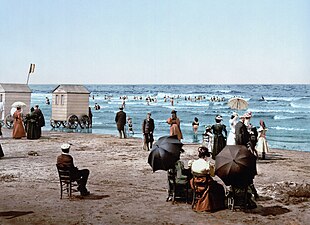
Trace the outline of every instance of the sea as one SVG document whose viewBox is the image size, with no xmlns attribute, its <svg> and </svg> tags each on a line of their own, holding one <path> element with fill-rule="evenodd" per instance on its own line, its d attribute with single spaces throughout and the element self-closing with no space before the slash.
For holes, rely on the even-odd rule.
<svg viewBox="0 0 310 225">
<path fill-rule="evenodd" d="M 229 121 L 231 114 L 235 111 L 240 115 L 251 110 L 253 116 L 250 123 L 258 128 L 260 119 L 264 121 L 268 129 L 267 136 L 267 140 L 270 147 L 283 149 L 305 151 L 310 151 L 310 85 L 230 85 L 113 85 L 90 85 L 88 84 L 84 86 L 91 92 L 89 98 L 89 104 L 92 109 L 93 117 L 93 127 L 90 129 L 83 129 L 79 128 L 74 130 L 59 128 L 55 129 L 64 132 L 86 132 L 98 134 L 107 134 L 118 135 L 115 123 L 115 115 L 122 104 L 122 98 L 126 97 L 124 112 L 132 118 L 134 134 L 129 135 L 134 137 L 142 138 L 142 123 L 146 116 L 147 112 L 151 112 L 153 118 L 155 122 L 155 139 L 161 136 L 169 135 L 169 125 L 165 122 L 171 115 L 171 110 L 176 110 L 177 114 L 181 121 L 181 128 L 184 137 L 183 143 L 201 143 L 203 134 L 206 125 L 210 125 L 215 123 L 215 115 L 221 114 L 229 132 Z M 47 96 L 52 103 L 52 91 L 58 86 L 56 85 L 29 85 L 32 90 L 31 104 L 34 105 L 38 104 L 43 112 L 45 117 L 46 123 L 44 130 L 53 130 L 50 124 L 52 104 L 48 105 L 44 102 Z M 233 97 L 240 97 L 245 99 L 249 105 L 247 109 L 237 111 L 229 108 L 227 101 Z M 198 131 L 198 135 L 193 135 L 192 122 L 196 116 L 199 120 L 200 125 Z M 100 106 L 100 110 L 94 110 L 95 102 Z M 210 101 L 211 97 L 219 100 L 217 101 Z M 173 106 L 170 100 L 173 98 Z M 147 101 L 148 97 L 152 101 Z"/>
</svg>

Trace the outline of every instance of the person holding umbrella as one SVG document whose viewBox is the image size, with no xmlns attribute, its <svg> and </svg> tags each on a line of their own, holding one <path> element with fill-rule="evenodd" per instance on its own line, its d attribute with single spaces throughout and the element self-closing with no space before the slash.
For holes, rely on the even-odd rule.
<svg viewBox="0 0 310 225">
<path fill-rule="evenodd" d="M 21 139 L 21 138 L 26 136 L 25 129 L 23 124 L 23 120 L 22 115 L 21 108 L 19 105 L 16 109 L 16 110 L 13 115 L 14 122 L 13 123 L 13 128 L 12 137 L 15 139 Z"/>
<path fill-rule="evenodd" d="M 232 116 L 231 114 L 231 119 L 229 120 L 230 130 L 229 134 L 228 135 L 227 141 L 227 145 L 234 145 L 236 144 L 235 137 L 235 127 L 237 123 L 238 118 L 238 114 L 235 112 L 233 112 Z"/>
<path fill-rule="evenodd" d="M 215 156 L 220 153 L 222 149 L 226 146 L 226 142 L 227 132 L 226 127 L 223 123 L 222 125 L 222 120 L 223 120 L 221 115 L 217 115 L 215 118 L 216 123 L 211 127 L 213 135 L 214 135 L 213 140 L 212 158 L 215 159 Z"/>
</svg>

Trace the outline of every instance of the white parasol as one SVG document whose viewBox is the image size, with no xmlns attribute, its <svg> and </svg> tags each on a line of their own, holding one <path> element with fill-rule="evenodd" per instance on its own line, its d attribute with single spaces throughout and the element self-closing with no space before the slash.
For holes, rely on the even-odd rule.
<svg viewBox="0 0 310 225">
<path fill-rule="evenodd" d="M 228 105 L 231 109 L 242 110 L 247 109 L 248 107 L 248 102 L 242 98 L 235 97 L 228 100 Z"/>
<path fill-rule="evenodd" d="M 14 108 L 20 107 L 23 108 L 27 106 L 24 102 L 18 101 L 16 102 L 14 102 L 11 106 Z"/>
</svg>

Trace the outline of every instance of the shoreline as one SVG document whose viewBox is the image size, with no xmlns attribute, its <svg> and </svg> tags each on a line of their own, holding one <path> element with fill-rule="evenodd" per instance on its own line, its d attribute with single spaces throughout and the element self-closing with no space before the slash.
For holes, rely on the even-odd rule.
<svg viewBox="0 0 310 225">
<path fill-rule="evenodd" d="M 52 133 L 67 134 L 75 134 L 88 135 L 113 137 L 117 139 L 119 139 L 117 134 L 104 134 L 96 133 L 78 132 L 67 132 L 56 130 L 50 131 L 52 130 L 43 130 L 42 128 L 42 133 L 48 134 Z M 2 126 L 2 131 L 3 135 L 6 135 L 1 139 L 13 139 L 11 135 L 12 129 L 4 128 Z M 306 152 L 310 153 L 310 151 L 303 150 L 299 149 L 292 149 L 274 148 L 270 148 L 270 150 L 290 151 L 302 152 Z M 182 141 L 183 144 L 187 146 L 197 146 L 197 147 L 202 144 L 200 142 L 198 143 L 184 142 Z M 128 137 L 125 139 L 130 139 L 141 140 L 143 143 L 143 138 L 141 137 Z M 26 138 L 22 138 L 22 140 L 27 140 Z M 155 139 L 154 143 L 156 141 Z"/>
<path fill-rule="evenodd" d="M 121 139 L 112 135 L 54 132 L 43 132 L 42 139 L 34 140 L 16 140 L 8 137 L 9 132 L 5 132 L 5 138 L 0 140 L 5 156 L 0 159 L 0 180 L 2 188 L 0 210 L 0 223 L 7 224 L 148 224 L 290 224 L 306 224 L 310 219 L 310 181 L 310 152 L 275 149 L 271 149 L 266 160 L 257 160 L 258 175 L 253 180 L 260 196 L 257 202 L 258 208 L 251 210 L 233 212 L 227 209 L 212 213 L 196 213 L 192 211 L 191 205 L 179 202 L 173 205 L 166 201 L 167 193 L 167 176 L 165 171 L 157 171 L 153 173 L 147 162 L 149 152 L 142 149 L 142 139 L 134 138 Z M 55 166 L 57 156 L 61 154 L 60 145 L 65 142 L 73 143 L 70 153 L 73 157 L 75 165 L 81 169 L 87 168 L 91 171 L 87 187 L 91 192 L 90 197 L 81 197 L 75 192 L 72 199 L 65 198 L 60 200 L 58 173 Z M 181 154 L 181 159 L 187 165 L 188 160 L 197 158 L 197 145 L 184 144 L 185 153 Z M 38 155 L 27 155 L 31 151 L 36 151 Z M 8 216 L 9 212 L 14 215 Z M 219 178 L 214 178 L 220 182 Z"/>
</svg>

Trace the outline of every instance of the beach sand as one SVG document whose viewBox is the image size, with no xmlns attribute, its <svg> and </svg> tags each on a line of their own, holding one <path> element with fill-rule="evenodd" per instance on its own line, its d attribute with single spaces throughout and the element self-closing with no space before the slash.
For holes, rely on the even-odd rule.
<svg viewBox="0 0 310 225">
<path fill-rule="evenodd" d="M 11 130 L 3 129 L 4 138 L 0 140 L 5 156 L 0 159 L 0 182 L 1 186 L 0 217 L 0 224 L 164 224 L 309 224 L 310 218 L 310 172 L 310 152 L 303 152 L 272 149 L 265 160 L 259 160 L 257 164 L 258 172 L 254 182 L 260 196 L 257 202 L 258 207 L 254 210 L 240 211 L 223 210 L 213 213 L 197 213 L 191 210 L 191 205 L 179 201 L 174 205 L 170 202 L 166 202 L 167 192 L 166 171 L 157 171 L 153 173 L 147 162 L 149 152 L 142 150 L 142 140 L 133 138 L 121 139 L 111 135 L 104 135 L 73 133 L 43 132 L 43 137 L 38 140 L 12 140 L 10 134 Z M 77 167 L 90 169 L 90 175 L 87 187 L 91 191 L 91 195 L 86 197 L 80 197 L 78 192 L 70 199 L 66 197 L 60 200 L 60 191 L 58 175 L 55 164 L 57 155 L 61 154 L 60 145 L 66 142 L 73 144 L 70 152 Z M 196 158 L 197 145 L 185 144 L 183 148 L 186 152 L 180 157 L 185 163 L 189 160 Z M 27 155 L 31 151 L 36 151 L 38 155 Z"/>
</svg>

